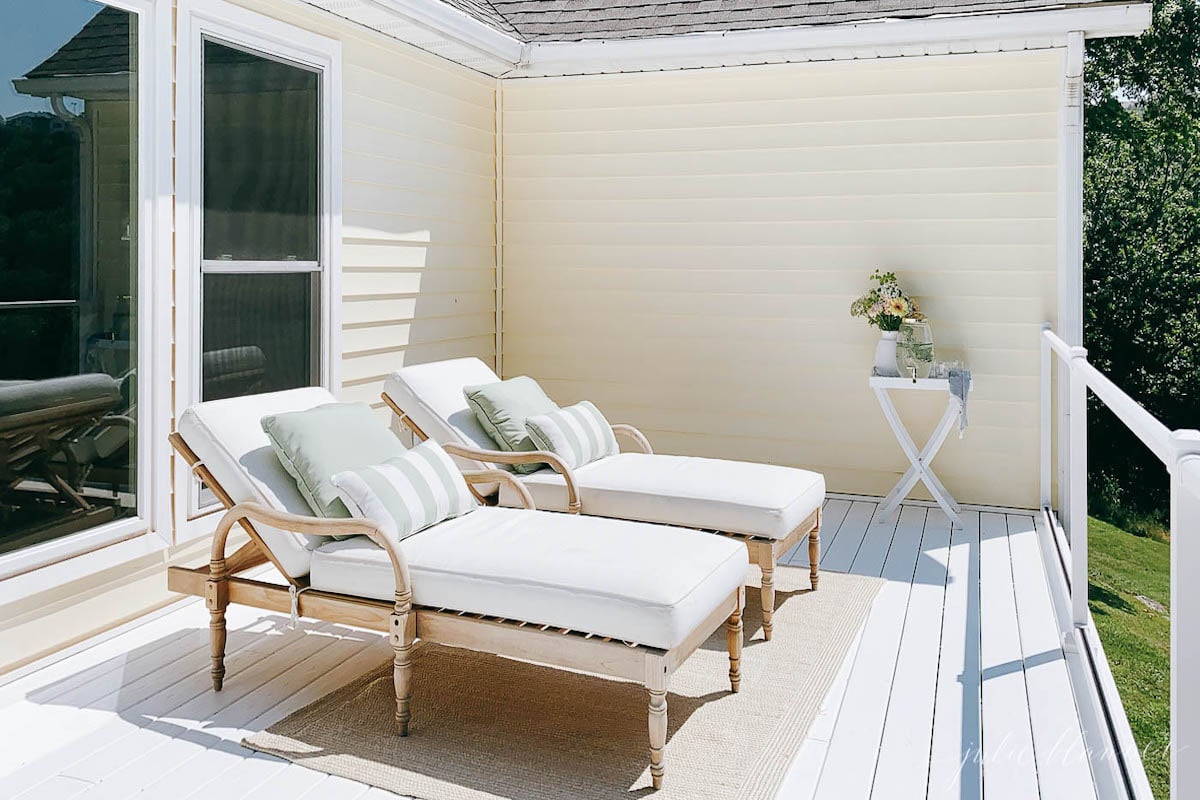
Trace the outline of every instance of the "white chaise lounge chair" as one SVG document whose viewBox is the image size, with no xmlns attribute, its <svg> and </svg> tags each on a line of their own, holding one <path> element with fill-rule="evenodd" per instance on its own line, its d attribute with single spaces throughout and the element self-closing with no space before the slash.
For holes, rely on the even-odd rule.
<svg viewBox="0 0 1200 800">
<path fill-rule="evenodd" d="M 815 472 L 767 464 L 655 454 L 645 436 L 631 425 L 613 424 L 614 433 L 631 439 L 641 452 L 623 452 L 572 470 L 552 452 L 502 452 L 481 426 L 463 395 L 463 387 L 498 382 L 498 376 L 478 358 L 467 358 L 410 366 L 390 374 L 382 398 L 419 439 L 433 438 L 466 469 L 482 469 L 488 464 L 549 463 L 550 467 L 531 474 L 516 476 L 530 493 L 539 509 L 649 522 L 722 533 L 746 543 L 751 562 L 760 566 L 764 638 L 771 639 L 775 601 L 774 572 L 779 557 L 807 536 L 812 590 L 818 589 L 821 511 L 825 497 L 825 477 Z M 499 506 L 519 505 L 521 495 L 508 483 L 498 486 L 497 499 Z"/>
<path fill-rule="evenodd" d="M 168 585 L 173 591 L 205 597 L 210 616 L 213 684 L 218 691 L 224 680 L 225 608 L 234 603 L 389 632 L 394 652 L 397 727 L 401 737 L 408 734 L 413 643 L 418 639 L 643 683 L 649 693 L 650 771 L 654 787 L 661 786 L 666 732 L 666 694 L 671 673 L 713 632 L 726 625 L 732 691 L 739 690 L 744 582 L 748 562 L 744 548 L 719 536 L 698 540 L 692 532 L 663 526 L 486 506 L 398 541 L 386 537 L 368 520 L 314 518 L 293 479 L 283 469 L 260 426 L 262 416 L 311 408 L 335 400 L 323 389 L 297 390 L 197 404 L 182 414 L 171 444 L 228 509 L 218 525 L 208 568 L 170 568 Z M 270 561 L 287 580 L 286 586 L 243 578 L 238 573 Z M 488 470 L 466 476 L 471 483 L 503 481 L 528 502 L 528 494 L 507 472 Z M 252 541 L 227 557 L 226 540 L 234 524 L 241 524 Z"/>
</svg>

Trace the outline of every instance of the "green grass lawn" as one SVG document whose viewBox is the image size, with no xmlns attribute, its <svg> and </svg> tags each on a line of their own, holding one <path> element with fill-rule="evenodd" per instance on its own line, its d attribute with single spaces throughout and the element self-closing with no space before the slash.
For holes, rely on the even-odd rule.
<svg viewBox="0 0 1200 800">
<path fill-rule="evenodd" d="M 1156 798 L 1166 799 L 1169 795 L 1169 629 L 1170 578 L 1169 543 L 1135 535 L 1092 517 L 1089 526 L 1089 604 L 1136 741 L 1143 754 L 1143 762 Z M 1147 600 L 1160 603 L 1164 610 L 1156 610 Z"/>
</svg>

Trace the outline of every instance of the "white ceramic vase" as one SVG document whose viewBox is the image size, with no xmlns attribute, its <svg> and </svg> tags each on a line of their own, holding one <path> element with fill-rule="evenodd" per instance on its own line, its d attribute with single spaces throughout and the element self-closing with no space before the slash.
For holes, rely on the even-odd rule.
<svg viewBox="0 0 1200 800">
<path fill-rule="evenodd" d="M 887 377 L 898 377 L 900 373 L 897 366 L 897 355 L 896 351 L 898 331 L 881 331 L 881 337 L 876 347 L 874 369 L 876 375 Z"/>
</svg>

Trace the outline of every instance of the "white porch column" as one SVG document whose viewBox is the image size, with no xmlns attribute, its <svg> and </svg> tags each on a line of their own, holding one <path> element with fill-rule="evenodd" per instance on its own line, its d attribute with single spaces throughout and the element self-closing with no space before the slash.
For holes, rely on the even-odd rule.
<svg viewBox="0 0 1200 800">
<path fill-rule="evenodd" d="M 1069 346 L 1083 346 L 1083 200 L 1083 139 L 1084 119 L 1083 98 L 1084 34 L 1079 30 L 1068 34 L 1060 89 L 1058 179 L 1058 270 L 1057 333 Z M 1073 543 L 1075 532 L 1072 528 L 1071 494 L 1072 456 L 1070 437 L 1072 408 L 1066 364 L 1058 366 L 1059 435 L 1058 439 L 1059 517 Z"/>
<path fill-rule="evenodd" d="M 1200 566 L 1200 430 L 1175 431 L 1171 437 L 1173 460 L 1168 466 L 1171 472 L 1171 636 L 1170 641 L 1171 797 L 1179 800 L 1200 796 L 1200 685 L 1195 678 L 1200 672 L 1200 583 L 1194 574 Z"/>
</svg>

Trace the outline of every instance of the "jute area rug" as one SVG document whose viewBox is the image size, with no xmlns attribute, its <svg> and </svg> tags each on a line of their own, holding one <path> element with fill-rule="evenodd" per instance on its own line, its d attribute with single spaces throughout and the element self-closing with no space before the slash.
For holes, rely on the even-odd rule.
<svg viewBox="0 0 1200 800">
<path fill-rule="evenodd" d="M 424 800 L 545 800 L 637 797 L 763 800 L 774 797 L 883 581 L 855 575 L 822 573 L 819 592 L 809 592 L 807 569 L 782 567 L 777 570 L 777 608 L 772 642 L 762 640 L 759 593 L 747 589 L 741 692 L 730 694 L 725 633 L 723 626 L 672 676 L 668 697 L 669 727 L 663 790 L 651 791 L 648 766 L 647 695 L 642 686 L 435 645 L 421 644 L 415 649 L 411 733 L 403 740 L 393 733 L 394 696 L 391 660 L 243 742 L 249 747 L 324 772 Z"/>
</svg>

